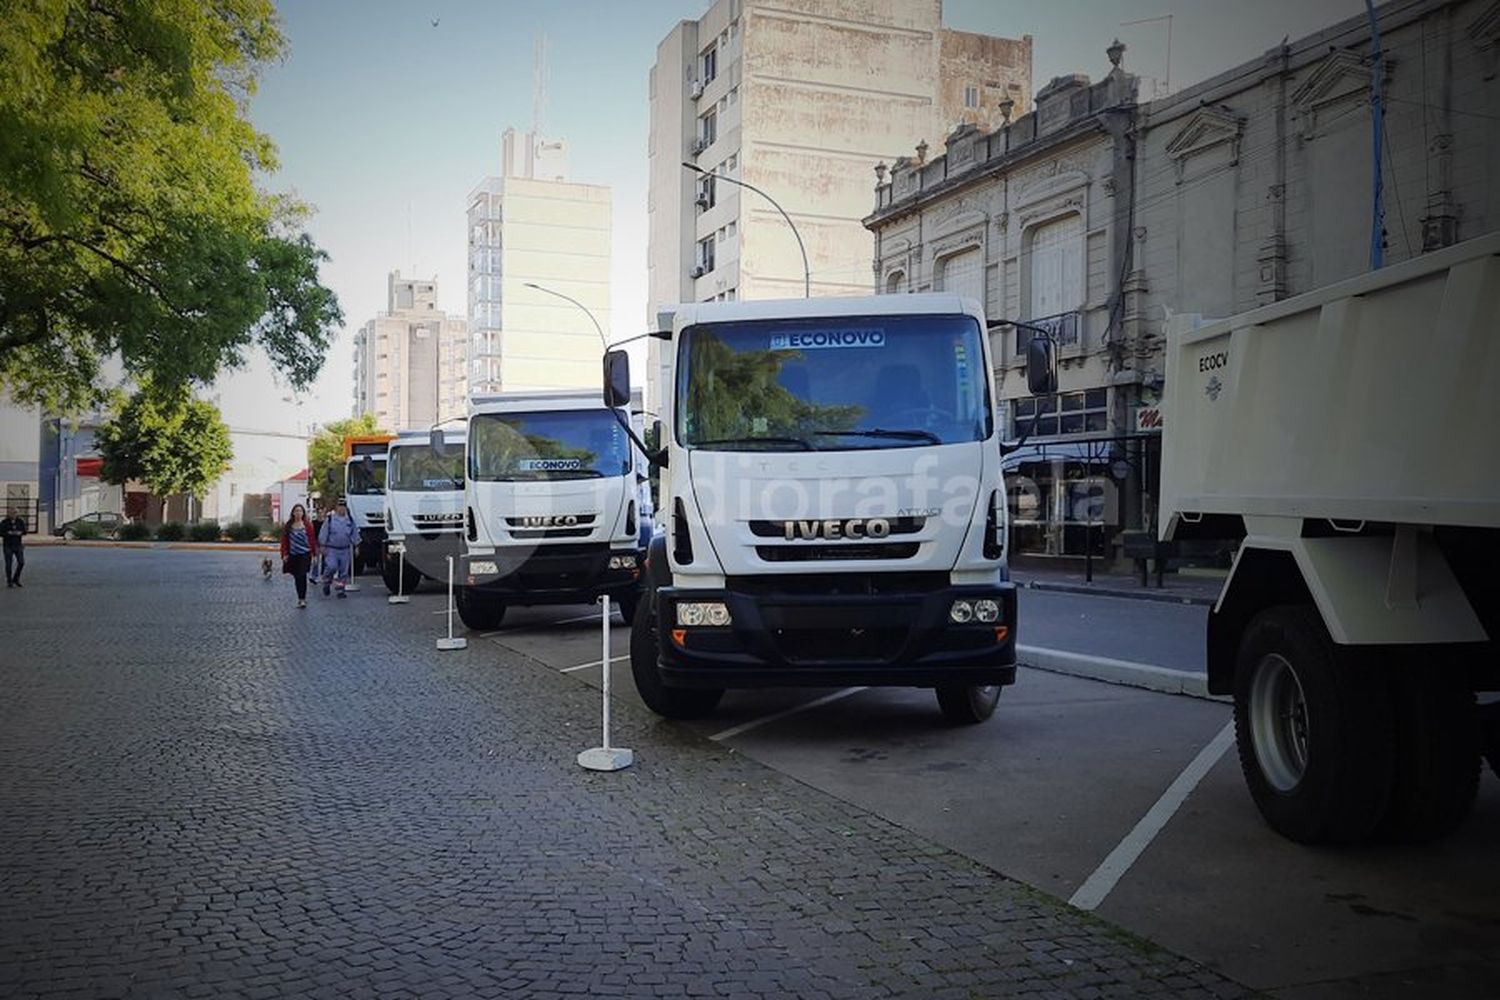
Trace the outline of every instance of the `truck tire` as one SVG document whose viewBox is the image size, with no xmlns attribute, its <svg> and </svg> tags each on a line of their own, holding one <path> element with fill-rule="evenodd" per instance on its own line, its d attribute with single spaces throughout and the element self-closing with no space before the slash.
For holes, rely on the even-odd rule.
<svg viewBox="0 0 1500 1000">
<path fill-rule="evenodd" d="M 455 606 L 460 619 L 467 628 L 476 631 L 488 631 L 499 627 L 506 613 L 506 604 L 494 595 L 470 587 L 456 586 L 455 591 Z"/>
<path fill-rule="evenodd" d="M 1379 830 L 1383 839 L 1412 843 L 1431 840 L 1451 832 L 1471 813 L 1477 795 L 1481 764 L 1479 723 L 1473 698 L 1460 671 L 1437 664 L 1407 663 L 1393 669 L 1390 676 L 1395 738 L 1394 774 L 1390 804 Z"/>
<path fill-rule="evenodd" d="M 622 595 L 612 601 L 617 606 L 623 622 L 627 625 L 633 625 L 638 607 L 640 603 L 640 594 L 638 591 Z"/>
<path fill-rule="evenodd" d="M 383 581 L 391 594 L 402 593 L 408 595 L 414 593 L 423 578 L 421 573 L 413 568 L 409 562 L 405 563 L 403 571 L 399 573 L 405 579 L 398 580 L 398 570 L 403 560 L 391 558 L 383 561 L 381 565 L 381 573 Z"/>
<path fill-rule="evenodd" d="M 949 685 L 936 687 L 936 696 L 944 718 L 950 723 L 957 725 L 970 725 L 985 721 L 993 715 L 1003 689 L 1000 685 Z"/>
<path fill-rule="evenodd" d="M 662 683 L 659 666 L 659 641 L 654 610 L 649 601 L 638 601 L 631 630 L 630 655 L 632 673 L 638 692 L 646 706 L 657 714 L 670 719 L 691 719 L 706 716 L 716 708 L 724 693 L 723 689 L 689 689 L 669 687 Z"/>
<path fill-rule="evenodd" d="M 1333 644 L 1317 611 L 1310 606 L 1276 606 L 1261 612 L 1247 625 L 1239 643 L 1234 676 L 1234 721 L 1241 768 L 1254 801 L 1269 825 L 1287 838 L 1302 843 L 1349 843 L 1369 837 L 1387 811 L 1394 773 L 1393 724 L 1388 682 L 1378 664 L 1359 661 Z"/>
</svg>

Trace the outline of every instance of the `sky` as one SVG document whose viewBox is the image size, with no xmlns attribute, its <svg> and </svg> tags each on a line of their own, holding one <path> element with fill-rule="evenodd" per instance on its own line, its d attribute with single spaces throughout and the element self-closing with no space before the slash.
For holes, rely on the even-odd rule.
<svg viewBox="0 0 1500 1000">
<path fill-rule="evenodd" d="M 231 428 L 294 431 L 351 414 L 354 332 L 384 307 L 387 272 L 438 278 L 440 308 L 455 315 L 465 313 L 465 198 L 479 179 L 499 173 L 500 136 L 507 127 L 528 130 L 533 118 L 533 51 L 538 36 L 547 38 L 547 74 L 542 131 L 569 143 L 571 180 L 612 186 L 614 214 L 612 308 L 615 339 L 645 331 L 646 299 L 648 76 L 658 42 L 682 19 L 699 17 L 710 0 L 426 0 L 286 0 L 278 5 L 290 50 L 282 62 L 267 69 L 250 108 L 251 119 L 279 148 L 280 170 L 265 180 L 268 189 L 293 193 L 316 209 L 307 228 L 330 257 L 322 279 L 337 294 L 345 316 L 316 385 L 300 395 L 279 384 L 262 360 L 221 379 L 213 391 Z M 1033 39 L 1033 91 L 1057 75 L 1082 71 L 1097 80 L 1109 67 L 1103 51 L 1116 36 L 1127 45 L 1123 67 L 1143 77 L 1142 96 L 1179 89 L 1266 52 L 1287 36 L 1294 39 L 1365 10 L 1359 0 L 944 0 L 946 28 Z"/>
</svg>

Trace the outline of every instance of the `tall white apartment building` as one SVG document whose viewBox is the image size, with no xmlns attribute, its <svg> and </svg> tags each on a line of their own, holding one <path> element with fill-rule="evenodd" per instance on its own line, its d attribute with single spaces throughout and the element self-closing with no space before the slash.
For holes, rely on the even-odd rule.
<svg viewBox="0 0 1500 1000">
<path fill-rule="evenodd" d="M 502 175 L 483 179 L 468 198 L 468 312 L 472 351 L 469 379 L 474 393 L 553 388 L 588 388 L 598 386 L 602 335 L 609 337 L 612 204 L 609 187 L 568 182 L 567 148 L 564 142 L 507 129 L 502 140 Z M 558 295 L 576 300 L 583 309 Z M 535 284 L 556 294 L 527 286 Z"/>
<path fill-rule="evenodd" d="M 437 422 L 465 414 L 467 405 L 467 322 L 461 317 L 448 315 L 438 309 L 436 278 L 403 278 L 398 270 L 388 274 L 388 308 L 363 325 L 355 337 L 354 415 L 374 413 L 382 430 L 424 429 Z"/>
<path fill-rule="evenodd" d="M 896 148 L 924 158 L 929 145 L 939 152 L 947 134 L 963 124 L 991 128 L 1030 106 L 1031 36 L 1014 40 L 943 29 L 941 0 L 807 0 L 794 4 L 764 0 L 718 0 L 699 20 L 679 22 L 660 43 L 650 77 L 648 324 L 662 308 L 678 302 L 802 296 L 805 274 L 796 239 L 776 209 L 759 195 L 716 179 L 725 176 L 752 184 L 776 198 L 805 241 L 813 295 L 871 294 L 873 236 L 862 226 L 876 181 L 875 167 Z M 647 380 L 653 402 L 658 364 L 654 339 Z M 698 174 L 681 165 L 685 160 L 708 173 Z"/>
</svg>

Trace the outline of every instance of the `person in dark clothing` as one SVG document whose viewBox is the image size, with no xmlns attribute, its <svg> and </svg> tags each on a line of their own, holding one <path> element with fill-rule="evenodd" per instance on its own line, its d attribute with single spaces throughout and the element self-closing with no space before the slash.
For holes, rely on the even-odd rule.
<svg viewBox="0 0 1500 1000">
<path fill-rule="evenodd" d="M 317 553 L 318 540 L 316 531 L 312 528 L 302 504 L 295 504 L 292 509 L 290 517 L 281 534 L 280 549 L 283 562 L 283 572 L 293 576 L 299 608 L 305 608 L 308 577 L 312 562 Z"/>
<path fill-rule="evenodd" d="M 3 536 L 3 556 L 7 583 L 7 587 L 21 587 L 21 573 L 25 565 L 24 546 L 23 541 L 27 528 L 24 518 L 16 511 L 12 509 L 8 513 L 7 517 L 0 521 L 0 536 Z"/>
</svg>

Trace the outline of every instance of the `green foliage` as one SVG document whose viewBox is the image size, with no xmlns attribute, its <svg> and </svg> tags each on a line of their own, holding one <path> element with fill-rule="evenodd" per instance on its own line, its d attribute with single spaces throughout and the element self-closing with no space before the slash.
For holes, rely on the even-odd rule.
<svg viewBox="0 0 1500 1000">
<path fill-rule="evenodd" d="M 159 498 L 182 493 L 200 496 L 226 470 L 233 455 L 229 433 L 214 405 L 191 397 L 185 390 L 163 391 L 148 381 L 118 409 L 115 416 L 98 430 L 97 443 L 103 460 L 101 478 L 107 482 L 120 484 L 132 479 L 142 482 Z"/>
<path fill-rule="evenodd" d="M 334 421 L 323 426 L 308 445 L 309 490 L 325 499 L 325 505 L 344 492 L 343 471 L 343 439 L 348 436 L 377 434 L 381 431 L 373 414 L 365 414 L 358 417 Z"/>
<path fill-rule="evenodd" d="M 332 293 L 319 282 L 318 267 L 327 257 L 301 229 L 309 210 L 296 201 L 257 190 L 256 177 L 276 169 L 274 146 L 245 117 L 260 72 L 286 50 L 271 0 L 9 0 L 0 19 L 0 383 L 20 400 L 71 413 L 101 402 L 100 362 L 117 354 L 131 376 L 148 376 L 163 388 L 210 382 L 222 369 L 243 365 L 249 348 L 260 347 L 295 389 L 311 384 L 342 313 Z"/>
<path fill-rule="evenodd" d="M 117 533 L 118 539 L 126 541 L 145 541 L 151 537 L 151 530 L 149 526 L 140 522 L 128 522 L 120 527 Z"/>
<path fill-rule="evenodd" d="M 234 542 L 255 542 L 261 537 L 262 531 L 261 527 L 253 522 L 234 522 L 227 526 L 226 533 L 229 539 Z"/>
<path fill-rule="evenodd" d="M 646 452 L 648 456 L 656 453 L 663 447 L 662 438 L 662 427 L 660 421 L 654 419 L 645 429 L 643 441 L 646 446 Z M 660 510 L 660 467 L 655 463 L 650 463 L 648 468 L 649 488 L 653 509 Z"/>
<path fill-rule="evenodd" d="M 73 538 L 81 540 L 94 540 L 102 538 L 104 533 L 102 527 L 96 522 L 83 521 L 75 525 L 70 529 Z"/>
<path fill-rule="evenodd" d="M 156 532 L 156 539 L 160 541 L 169 542 L 181 541 L 185 535 L 185 526 L 181 523 L 168 521 L 159 525 Z"/>
<path fill-rule="evenodd" d="M 785 364 L 803 359 L 800 351 L 777 350 L 737 351 L 711 333 L 700 333 L 694 337 L 691 354 L 691 371 L 685 403 L 685 418 L 688 442 L 761 437 L 804 437 L 812 431 L 854 428 L 864 414 L 864 408 L 853 405 L 823 405 L 801 400 L 777 381 Z"/>
<path fill-rule="evenodd" d="M 219 524 L 215 521 L 201 521 L 188 526 L 188 538 L 195 542 L 217 542 L 221 536 L 221 530 Z"/>
</svg>

